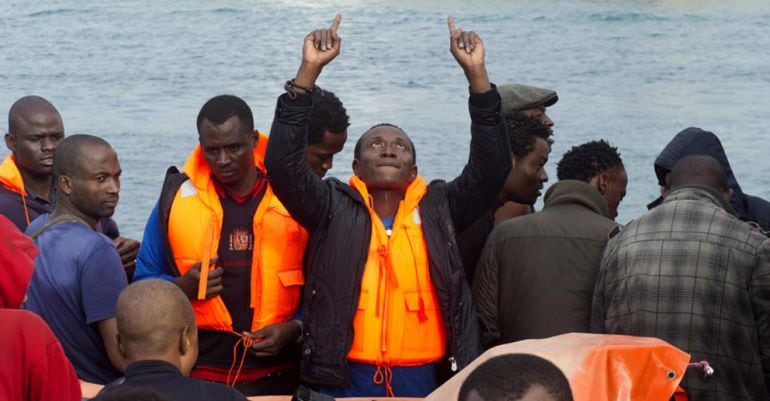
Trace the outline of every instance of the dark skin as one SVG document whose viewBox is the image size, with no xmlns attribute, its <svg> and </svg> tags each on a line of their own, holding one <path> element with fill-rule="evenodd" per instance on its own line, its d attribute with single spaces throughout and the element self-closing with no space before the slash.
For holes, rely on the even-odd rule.
<svg viewBox="0 0 770 401">
<path fill-rule="evenodd" d="M 364 181 L 373 200 L 373 208 L 378 215 L 384 217 L 395 217 L 399 203 L 405 195 L 406 188 L 417 176 L 418 171 L 414 160 L 412 146 L 406 134 L 399 129 L 388 126 L 382 126 L 371 130 L 365 134 L 361 140 L 360 154 L 353 162 L 353 172 Z"/>
<path fill-rule="evenodd" d="M 256 132 L 243 125 L 235 115 L 219 125 L 205 119 L 199 128 L 199 139 L 204 157 L 215 178 L 219 183 L 242 197 L 249 192 L 259 177 L 253 158 L 253 150 L 257 142 Z M 301 335 L 301 325 L 295 321 L 269 325 L 257 331 L 243 334 L 251 336 L 255 341 L 250 350 L 254 356 L 263 357 L 276 355 L 287 345 L 295 341 Z M 174 281 L 189 299 L 197 299 L 202 262 L 198 262 L 186 273 Z M 206 291 L 206 299 L 220 295 L 223 290 L 222 276 L 225 270 L 220 266 L 216 266 L 213 270 L 209 270 Z M 216 257 L 210 261 L 210 266 L 216 265 Z"/>
<path fill-rule="evenodd" d="M 57 144 L 64 138 L 64 130 L 61 118 L 58 112 L 51 108 L 42 107 L 38 110 L 27 112 L 23 110 L 17 114 L 11 117 L 13 121 L 13 130 L 5 135 L 6 146 L 13 153 L 15 162 L 22 176 L 25 186 L 49 201 L 52 176 L 53 154 Z"/>
<path fill-rule="evenodd" d="M 41 100 L 37 102 L 30 102 L 30 109 L 21 108 L 11 117 L 13 121 L 13 132 L 8 132 L 5 136 L 6 145 L 13 155 L 22 176 L 25 186 L 38 194 L 44 199 L 50 201 L 50 190 L 52 182 L 52 176 L 53 154 L 57 144 L 64 138 L 64 130 L 61 117 L 56 109 Z M 138 241 L 118 236 L 114 241 L 120 255 L 124 270 L 129 278 L 132 277 L 136 264 L 135 260 L 140 246 Z"/>
<path fill-rule="evenodd" d="M 313 87 L 324 65 L 328 64 L 340 51 L 340 39 L 337 32 L 342 16 L 337 15 L 330 28 L 314 30 L 304 37 L 303 60 L 294 83 L 302 87 Z M 296 321 L 290 321 L 271 325 L 254 332 L 248 333 L 255 341 L 251 348 L 251 353 L 258 357 L 271 356 L 275 355 L 298 338 L 301 334 L 302 328 L 300 323 Z"/>
<path fill-rule="evenodd" d="M 353 167 L 357 175 L 361 172 L 361 177 L 373 199 L 373 206 L 378 215 L 386 217 L 393 216 L 409 185 L 417 175 L 417 167 L 404 150 L 412 150 L 404 145 L 406 134 L 399 130 L 391 127 L 381 127 L 367 133 L 363 144 L 361 160 L 354 160 Z M 315 30 L 305 37 L 302 62 L 295 78 L 295 83 L 302 87 L 313 87 L 324 67 L 339 55 L 341 47 L 341 40 L 337 33 L 342 16 L 337 15 L 330 28 Z M 474 32 L 466 32 L 456 27 L 454 17 L 448 17 L 448 26 L 450 37 L 450 51 L 463 70 L 473 93 L 487 93 L 491 88 L 484 62 L 484 46 L 480 37 Z M 390 175 L 392 179 L 383 179 Z M 375 142 L 380 144 L 371 147 Z"/>
<path fill-rule="evenodd" d="M 51 219 L 64 215 L 76 216 L 89 224 L 93 230 L 100 218 L 109 217 L 113 214 L 119 198 L 121 169 L 115 152 L 107 146 L 84 146 L 80 153 L 80 163 L 76 172 L 70 175 L 62 175 L 57 182 L 59 193 L 54 212 L 51 215 Z M 98 321 L 97 326 L 103 340 L 108 357 L 115 368 L 122 372 L 127 365 L 125 358 L 121 354 L 116 341 L 117 328 L 115 317 Z"/>
<path fill-rule="evenodd" d="M 184 293 L 190 299 L 197 299 L 201 268 L 202 262 L 198 262 L 185 274 L 175 279 L 174 282 Z M 214 269 L 209 271 L 207 281 L 206 300 L 218 295 L 223 291 L 222 276 L 224 272 L 223 267 L 217 266 Z M 214 257 L 210 262 L 210 266 L 215 266 L 218 258 Z"/>
<path fill-rule="evenodd" d="M 256 145 L 257 140 L 255 132 L 243 124 L 238 117 L 234 116 L 229 118 L 220 124 L 214 124 L 206 118 L 199 128 L 199 140 L 204 157 L 215 178 L 219 183 L 237 194 L 242 196 L 246 194 L 258 179 L 258 173 L 253 161 L 253 150 Z M 202 262 L 198 262 L 185 274 L 175 279 L 176 283 L 189 299 L 197 299 Z M 222 266 L 216 266 L 217 258 L 215 255 L 208 265 L 216 267 L 208 272 L 206 294 L 206 299 L 219 295 L 223 291 L 222 276 L 224 272 Z"/>
</svg>

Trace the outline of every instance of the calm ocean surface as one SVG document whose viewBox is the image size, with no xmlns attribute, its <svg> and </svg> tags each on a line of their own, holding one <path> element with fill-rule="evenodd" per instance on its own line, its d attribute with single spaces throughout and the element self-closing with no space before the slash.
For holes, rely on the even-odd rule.
<svg viewBox="0 0 770 401">
<path fill-rule="evenodd" d="M 626 222 L 646 211 L 644 205 L 659 194 L 652 166 L 655 156 L 678 131 L 692 125 L 716 132 L 721 138 L 744 191 L 770 199 L 770 136 L 765 129 L 770 121 L 770 2 L 766 1 L 656 1 L 365 1 L 351 0 L 332 3 L 289 1 L 172 1 L 156 2 L 0 1 L 0 6 L 0 130 L 7 131 L 6 112 L 15 99 L 33 93 L 50 99 L 62 113 L 67 133 L 92 133 L 106 138 L 118 152 L 124 172 L 121 199 L 116 218 L 125 236 L 141 238 L 147 216 L 156 201 L 165 170 L 170 164 L 181 166 L 198 139 L 194 120 L 201 105 L 212 96 L 228 92 L 242 97 L 252 106 L 258 128 L 269 130 L 275 102 L 285 80 L 293 77 L 300 60 L 303 35 L 313 28 L 328 25 L 336 12 L 342 13 L 343 54 L 326 69 L 318 84 L 337 93 L 347 106 L 351 121 L 349 141 L 330 174 L 345 179 L 351 174 L 352 144 L 369 125 L 388 121 L 404 127 L 417 145 L 419 171 L 429 179 L 455 177 L 467 158 L 469 136 L 465 80 L 448 51 L 446 15 L 455 15 L 461 28 L 479 31 L 487 47 L 487 66 L 495 83 L 520 82 L 557 89 L 561 100 L 548 112 L 556 122 L 554 145 L 548 172 L 555 182 L 555 163 L 570 146 L 604 137 L 620 149 L 630 178 L 627 198 L 621 205 L 618 221 Z M 9 154 L 3 146 L 0 157 Z"/>
</svg>

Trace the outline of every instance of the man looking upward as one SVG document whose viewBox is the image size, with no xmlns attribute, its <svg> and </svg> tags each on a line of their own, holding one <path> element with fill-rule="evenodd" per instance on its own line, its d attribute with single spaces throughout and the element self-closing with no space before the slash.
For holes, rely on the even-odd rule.
<svg viewBox="0 0 770 401">
<path fill-rule="evenodd" d="M 403 130 L 392 124 L 378 124 L 359 137 L 354 154 L 353 175 L 347 184 L 333 178 L 322 180 L 312 170 L 305 157 L 308 118 L 313 105 L 312 92 L 323 90 L 314 85 L 323 68 L 339 54 L 341 42 L 337 32 L 341 20 L 338 15 L 329 29 L 319 29 L 305 36 L 302 62 L 296 77 L 286 84 L 287 93 L 279 98 L 265 162 L 275 193 L 297 221 L 309 231 L 307 276 L 304 298 L 304 330 L 302 350 L 301 378 L 335 397 L 396 395 L 423 397 L 435 389 L 435 363 L 447 357 L 457 370 L 479 356 L 478 328 L 454 233 L 478 218 L 497 195 L 511 167 L 511 155 L 497 91 L 489 81 L 484 62 L 484 45 L 477 33 L 456 29 L 453 18 L 449 20 L 451 52 L 464 71 L 470 87 L 471 141 L 469 162 L 459 177 L 449 183 L 438 181 L 429 184 L 418 174 L 414 144 Z"/>
</svg>

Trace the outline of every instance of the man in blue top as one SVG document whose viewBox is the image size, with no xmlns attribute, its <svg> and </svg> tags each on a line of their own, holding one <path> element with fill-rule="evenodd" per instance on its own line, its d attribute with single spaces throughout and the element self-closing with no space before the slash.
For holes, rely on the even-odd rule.
<svg viewBox="0 0 770 401">
<path fill-rule="evenodd" d="M 109 217 L 114 213 L 119 196 L 121 170 L 116 153 L 105 140 L 89 135 L 73 135 L 61 141 L 55 151 L 53 171 L 57 194 L 55 208 L 52 213 L 42 215 L 31 223 L 27 229 L 40 251 L 35 260 L 35 270 L 27 292 L 28 298 L 26 307 L 42 317 L 59 339 L 79 378 L 86 381 L 103 384 L 118 378 L 125 367 L 125 361 L 118 350 L 116 339 L 115 305 L 118 295 L 128 284 L 115 244 L 106 236 L 95 231 L 96 224 L 102 218 Z"/>
</svg>

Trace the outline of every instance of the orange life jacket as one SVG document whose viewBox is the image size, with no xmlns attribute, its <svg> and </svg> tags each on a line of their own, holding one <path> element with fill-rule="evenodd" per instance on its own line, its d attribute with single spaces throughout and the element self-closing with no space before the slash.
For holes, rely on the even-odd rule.
<svg viewBox="0 0 770 401">
<path fill-rule="evenodd" d="M 438 361 L 445 354 L 445 330 L 438 302 L 429 271 L 429 259 L 423 233 L 418 205 L 427 189 L 424 179 L 420 177 L 410 184 L 394 218 L 392 233 L 389 238 L 378 215 L 374 212 L 371 198 L 365 185 L 356 175 L 350 179 L 350 185 L 359 191 L 366 203 L 371 217 L 372 229 L 368 258 L 364 270 L 358 309 L 354 318 L 354 341 L 348 356 L 349 360 L 382 366 L 413 366 Z"/>
<path fill-rule="evenodd" d="M 254 243 L 251 272 L 250 306 L 255 309 L 250 330 L 255 331 L 271 324 L 288 321 L 295 313 L 299 304 L 301 288 L 304 283 L 303 268 L 304 251 L 308 236 L 307 232 L 293 220 L 268 185 L 253 218 Z M 184 274 L 195 264 L 217 254 L 223 218 L 223 210 L 213 182 L 210 177 L 211 172 L 198 144 L 188 159 L 183 169 L 189 178 L 178 189 L 171 207 L 168 225 L 168 237 L 174 259 L 180 274 Z M 232 331 L 232 319 L 221 297 L 216 296 L 210 299 L 192 301 L 198 327 L 204 329 Z M 255 165 L 262 169 L 267 137 L 260 133 L 259 145 L 254 149 Z"/>
<path fill-rule="evenodd" d="M 26 192 L 22 175 L 15 162 L 13 155 L 8 155 L 0 165 L 0 185 L 13 192 L 18 193 L 21 197 L 27 224 L 31 223 L 28 210 L 26 203 L 27 192 Z"/>
</svg>

